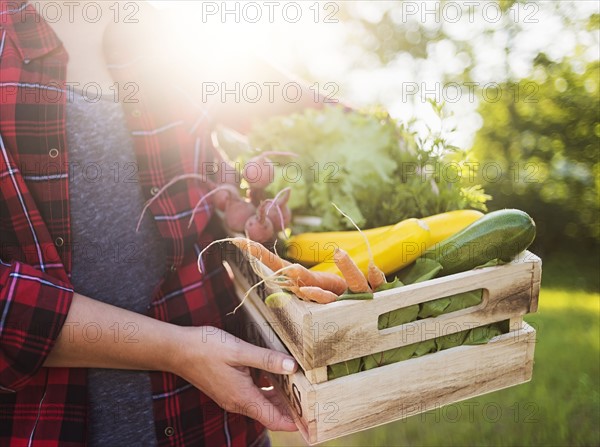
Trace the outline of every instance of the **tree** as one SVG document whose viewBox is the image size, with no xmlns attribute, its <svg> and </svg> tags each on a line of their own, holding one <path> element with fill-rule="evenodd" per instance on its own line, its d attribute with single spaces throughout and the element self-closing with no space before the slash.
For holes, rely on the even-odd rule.
<svg viewBox="0 0 600 447">
<path fill-rule="evenodd" d="M 531 213 L 538 226 L 538 245 L 548 251 L 558 248 L 573 248 L 573 244 L 583 247 L 597 247 L 600 242 L 599 184 L 600 180 L 600 121 L 599 98 L 600 63 L 596 61 L 585 66 L 581 73 L 574 69 L 573 61 L 552 62 L 543 53 L 536 58 L 534 71 L 536 79 L 523 79 L 516 85 L 502 84 L 498 101 L 482 103 L 479 110 L 484 123 L 476 138 L 474 152 L 481 164 L 478 171 L 494 199 L 490 204 L 490 208 L 514 207 L 524 209 Z"/>
</svg>

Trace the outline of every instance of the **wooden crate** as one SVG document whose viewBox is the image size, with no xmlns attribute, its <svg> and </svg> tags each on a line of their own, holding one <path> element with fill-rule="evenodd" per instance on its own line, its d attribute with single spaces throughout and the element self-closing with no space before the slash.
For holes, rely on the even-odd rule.
<svg viewBox="0 0 600 447">
<path fill-rule="evenodd" d="M 265 306 L 264 299 L 273 291 L 264 286 L 257 287 L 249 294 L 248 298 L 268 322 L 303 369 L 310 384 L 327 381 L 327 366 L 344 361 L 496 322 L 510 320 L 510 331 L 521 331 L 522 316 L 537 310 L 541 273 L 541 260 L 533 254 L 526 251 L 509 264 L 464 272 L 411 285 L 376 293 L 373 300 L 361 301 L 343 301 L 324 305 L 293 299 L 276 308 Z M 483 289 L 483 299 L 479 305 L 432 318 L 428 318 L 382 330 L 378 330 L 378 317 L 384 313 L 419 303 L 477 289 Z M 245 291 L 261 280 L 242 253 L 233 248 L 226 250 L 226 257 L 241 290 Z M 261 264 L 260 268 L 269 273 L 268 269 Z"/>
<path fill-rule="evenodd" d="M 300 432 L 307 442 L 311 445 L 400 419 L 456 402 L 525 382 L 531 380 L 536 332 L 521 320 L 521 326 L 510 332 L 493 338 L 486 345 L 460 346 L 317 384 L 312 384 L 302 370 L 288 376 L 269 374 L 274 385 L 287 402 Z M 288 351 L 251 300 L 243 308 L 253 322 L 248 325 L 251 341 L 258 345 L 283 352 Z M 246 289 L 238 282 L 238 293 L 243 294 Z"/>
</svg>

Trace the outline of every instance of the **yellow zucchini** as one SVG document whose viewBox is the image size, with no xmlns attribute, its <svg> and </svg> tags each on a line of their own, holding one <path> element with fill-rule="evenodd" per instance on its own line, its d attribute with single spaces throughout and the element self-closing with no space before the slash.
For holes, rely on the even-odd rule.
<svg viewBox="0 0 600 447">
<path fill-rule="evenodd" d="M 412 218 L 400 222 L 387 231 L 370 239 L 371 247 L 375 263 L 386 275 L 394 272 L 416 260 L 429 246 L 430 234 L 429 227 L 421 220 Z M 348 253 L 365 276 L 368 270 L 369 258 L 368 251 L 364 243 L 350 249 Z M 321 271 L 342 275 L 331 258 L 311 268 L 312 271 Z"/>
<path fill-rule="evenodd" d="M 364 240 L 358 231 L 340 231 L 338 232 L 319 232 L 303 233 L 290 237 L 286 242 L 286 257 L 296 262 L 306 265 L 314 265 L 332 258 L 334 249 L 338 247 L 348 252 L 358 245 L 364 248 Z M 483 216 L 480 211 L 472 210 L 456 210 L 427 217 L 420 219 L 429 227 L 431 236 L 427 248 L 455 234 Z M 394 224 L 362 231 L 372 244 L 374 238 L 392 229 Z"/>
<path fill-rule="evenodd" d="M 360 243 L 364 244 L 364 240 L 358 231 L 339 231 L 337 232 L 315 232 L 303 233 L 293 236 L 286 240 L 286 257 L 296 262 L 306 265 L 313 265 L 332 258 L 334 249 L 338 247 L 347 251 Z M 391 229 L 394 225 L 387 226 L 364 230 L 363 232 L 371 242 L 375 236 L 377 236 Z"/>
<path fill-rule="evenodd" d="M 431 238 L 429 244 L 431 246 L 444 240 L 452 236 L 465 228 L 480 218 L 484 216 L 482 212 L 474 210 L 456 210 L 427 217 L 420 219 L 430 228 Z"/>
</svg>

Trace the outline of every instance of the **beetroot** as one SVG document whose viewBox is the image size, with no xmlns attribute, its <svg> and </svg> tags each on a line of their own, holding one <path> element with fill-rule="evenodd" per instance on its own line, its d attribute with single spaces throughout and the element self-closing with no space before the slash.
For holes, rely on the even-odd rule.
<svg viewBox="0 0 600 447">
<path fill-rule="evenodd" d="M 250 217 L 245 224 L 245 232 L 247 237 L 252 240 L 263 244 L 274 240 L 276 233 L 272 222 L 266 215 L 266 204 L 264 201 L 258 208 L 256 214 Z"/>
<path fill-rule="evenodd" d="M 235 186 L 228 184 L 224 184 L 214 190 L 210 192 L 214 194 L 212 201 L 215 207 L 221 211 L 225 211 L 228 203 L 231 200 L 236 200 L 240 198 L 238 190 Z"/>
<path fill-rule="evenodd" d="M 248 219 L 256 213 L 256 207 L 249 202 L 239 199 L 237 200 L 228 200 L 225 211 L 225 223 L 232 231 L 239 232 L 243 232 L 245 229 L 245 224 Z"/>
<path fill-rule="evenodd" d="M 287 187 L 282 190 L 272 199 L 265 201 L 267 204 L 266 208 L 267 216 L 273 223 L 274 228 L 276 232 L 282 231 L 285 227 L 289 225 L 291 221 L 291 211 L 287 205 L 291 192 L 291 188 Z"/>
<path fill-rule="evenodd" d="M 263 189 L 252 187 L 247 190 L 247 197 L 255 206 L 259 206 L 261 202 L 267 198 L 266 191 Z"/>
<path fill-rule="evenodd" d="M 297 157 L 297 154 L 289 152 L 269 151 L 262 153 L 259 155 L 250 159 L 245 165 L 242 174 L 247 183 L 253 188 L 264 189 L 272 183 L 274 179 L 274 167 L 276 164 L 269 157 L 270 155 L 287 156 Z"/>
<path fill-rule="evenodd" d="M 254 188 L 264 189 L 273 181 L 274 173 L 274 164 L 268 158 L 261 156 L 253 158 L 246 163 L 243 170 L 243 177 L 249 185 Z"/>
</svg>

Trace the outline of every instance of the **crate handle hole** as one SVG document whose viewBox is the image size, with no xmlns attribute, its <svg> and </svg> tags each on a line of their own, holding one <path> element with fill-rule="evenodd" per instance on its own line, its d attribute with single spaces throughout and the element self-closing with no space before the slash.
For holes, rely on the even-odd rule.
<svg viewBox="0 0 600 447">
<path fill-rule="evenodd" d="M 409 306 L 393 310 L 379 315 L 378 320 L 378 329 L 383 330 L 411 323 L 428 318 L 432 318 L 468 309 L 485 306 L 489 299 L 489 290 L 484 288 L 473 290 L 438 298 Z"/>
</svg>

